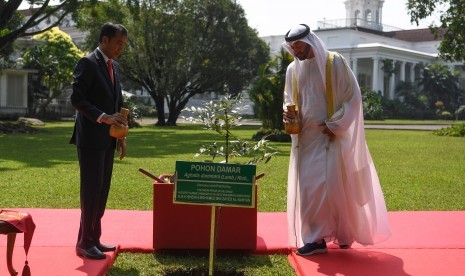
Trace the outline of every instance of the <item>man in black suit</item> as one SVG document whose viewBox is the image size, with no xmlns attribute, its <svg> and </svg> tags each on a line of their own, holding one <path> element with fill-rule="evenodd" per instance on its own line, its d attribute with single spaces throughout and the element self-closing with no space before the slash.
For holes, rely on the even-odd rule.
<svg viewBox="0 0 465 276">
<path fill-rule="evenodd" d="M 113 60 L 121 54 L 126 43 L 128 34 L 127 29 L 120 24 L 106 23 L 101 28 L 98 48 L 77 62 L 73 75 L 73 92 L 71 98 L 71 102 L 77 112 L 73 134 L 70 143 L 76 145 L 80 169 L 80 191 L 81 211 L 80 226 L 76 250 L 77 255 L 90 259 L 106 259 L 104 252 L 116 250 L 115 246 L 104 245 L 100 241 L 101 231 L 101 219 L 104 213 L 110 187 L 115 150 L 120 153 L 119 160 L 123 159 L 126 154 L 126 139 L 114 139 L 108 134 L 111 124 L 127 125 L 127 119 L 118 112 L 123 104 L 118 63 Z"/>
</svg>

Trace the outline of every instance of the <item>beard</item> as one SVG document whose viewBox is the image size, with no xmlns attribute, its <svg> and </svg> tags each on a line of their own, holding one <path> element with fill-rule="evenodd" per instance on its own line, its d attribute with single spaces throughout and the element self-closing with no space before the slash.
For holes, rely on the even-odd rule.
<svg viewBox="0 0 465 276">
<path fill-rule="evenodd" d="M 304 49 L 298 52 L 295 52 L 295 56 L 300 60 L 304 60 L 308 58 L 311 50 L 311 46 L 309 45 L 307 45 Z"/>
</svg>

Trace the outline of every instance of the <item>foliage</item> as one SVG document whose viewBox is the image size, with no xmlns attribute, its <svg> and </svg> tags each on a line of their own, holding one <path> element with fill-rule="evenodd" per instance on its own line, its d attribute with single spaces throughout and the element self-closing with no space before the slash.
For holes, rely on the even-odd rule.
<svg viewBox="0 0 465 276">
<path fill-rule="evenodd" d="M 382 66 L 381 68 L 384 72 L 387 77 L 390 77 L 397 72 L 396 68 L 395 68 L 393 60 L 389 59 L 382 59 Z"/>
<path fill-rule="evenodd" d="M 465 98 L 464 91 L 460 88 L 459 79 L 459 73 L 451 70 L 446 66 L 438 63 L 426 66 L 423 66 L 422 75 L 415 83 L 405 82 L 400 82 L 396 88 L 396 92 L 398 99 L 391 100 L 386 98 L 381 99 L 384 111 L 385 117 L 394 118 L 427 119 L 451 119 L 455 115 L 458 119 L 456 112 L 459 108 L 461 104 L 461 99 Z"/>
<path fill-rule="evenodd" d="M 289 64 L 293 61 L 293 57 L 282 48 L 281 49 L 279 55 L 275 56 L 270 62 L 260 68 L 259 75 L 254 81 L 250 90 L 249 91 L 249 98 L 255 103 L 254 108 L 258 117 L 262 122 L 262 127 L 266 129 L 281 130 L 284 128 L 283 117 L 282 119 L 284 97 L 283 93 L 285 84 L 286 71 Z"/>
<path fill-rule="evenodd" d="M 433 110 L 436 110 L 436 102 L 443 102 L 443 110 L 453 113 L 459 106 L 459 99 L 463 94 L 463 90 L 460 89 L 460 85 L 458 77 L 459 72 L 451 71 L 447 66 L 437 63 L 430 66 L 426 66 L 423 71 L 423 75 L 418 85 L 422 92 L 428 98 L 428 107 Z"/>
<path fill-rule="evenodd" d="M 8 21 L 0 23 L 0 39 L 6 35 L 14 29 L 19 27 L 23 18 L 21 14 L 17 12 L 13 12 L 13 13 Z M 13 66 L 14 62 L 10 58 L 11 53 L 14 51 L 13 43 L 14 39 L 9 43 L 5 42 L 5 44 L 0 45 L 0 69 L 1 69 Z M 3 19 L 4 10 L 0 9 L 0 20 Z"/>
<path fill-rule="evenodd" d="M 452 119 L 452 115 L 449 111 L 445 110 L 444 103 L 441 101 L 437 101 L 435 104 L 436 108 L 436 111 L 435 111 L 437 118 L 445 120 L 446 119 Z"/>
<path fill-rule="evenodd" d="M 450 127 L 440 129 L 433 131 L 433 134 L 440 136 L 462 137 L 465 137 L 465 123 L 461 123 L 463 124 L 453 125 Z"/>
<path fill-rule="evenodd" d="M 236 1 L 226 0 L 188 0 L 184 1 L 152 0 L 128 1 L 111 0 L 79 10 L 78 27 L 90 32 L 92 39 L 104 21 L 111 20 L 125 24 L 129 31 L 129 43 L 120 63 L 123 74 L 149 92 L 156 105 L 158 120 L 157 125 L 175 125 L 180 113 L 194 95 L 210 92 L 238 94 L 257 72 L 259 65 L 266 63 L 269 53 L 268 47 L 248 25 L 242 8 Z M 165 117 L 165 102 L 168 109 L 168 118 Z M 95 45 L 95 39 L 90 44 Z"/>
<path fill-rule="evenodd" d="M 460 117 L 465 118 L 465 105 L 460 106 L 454 113 L 455 117 L 455 120 L 459 120 Z"/>
<path fill-rule="evenodd" d="M 383 76 L 384 80 L 383 82 L 384 84 L 384 88 L 383 86 L 384 91 L 389 91 L 390 89 L 390 84 L 389 80 L 393 74 L 395 74 L 397 71 L 393 60 L 389 59 L 382 59 L 381 62 L 382 62 L 382 66 L 381 68 L 384 72 Z"/>
<path fill-rule="evenodd" d="M 225 141 L 223 145 L 216 142 L 202 146 L 196 156 L 206 155 L 211 157 L 212 161 L 218 156 L 222 156 L 225 158 L 224 162 L 229 163 L 229 158 L 252 156 L 252 159 L 246 162 L 248 164 L 255 164 L 261 161 L 268 162 L 273 155 L 277 154 L 277 150 L 270 146 L 265 137 L 256 143 L 245 141 L 240 139 L 232 134 L 231 130 L 239 125 L 241 111 L 247 107 L 236 107 L 241 101 L 242 95 L 233 96 L 227 93 L 219 102 L 208 101 L 203 108 L 190 107 L 185 109 L 198 117 L 196 118 L 191 117 L 185 118 L 187 121 L 203 123 L 206 129 L 211 130 L 224 137 Z"/>
<path fill-rule="evenodd" d="M 363 87 L 361 88 L 362 98 L 363 114 L 365 119 L 370 120 L 382 120 L 383 118 L 383 108 L 381 102 L 382 98 L 383 97 L 376 92 L 377 91 Z"/>
<path fill-rule="evenodd" d="M 277 142 L 290 142 L 291 140 L 291 136 L 282 129 L 281 130 L 277 129 L 270 129 L 260 128 L 252 137 L 253 140 L 257 141 L 263 138 L 265 136 L 267 140 Z"/>
<path fill-rule="evenodd" d="M 425 0 L 421 1 L 413 0 L 408 0 L 407 5 L 408 12 L 411 18 L 411 22 L 419 23 L 420 20 L 428 17 L 435 12 L 440 12 L 440 16 L 438 24 L 434 22 L 430 25 L 430 29 L 436 37 L 441 37 L 442 39 L 439 48 L 440 56 L 446 60 L 451 61 L 461 61 L 465 60 L 465 48 L 462 46 L 465 45 L 465 2 L 462 0 Z"/>
<path fill-rule="evenodd" d="M 58 27 L 55 27 L 50 30 L 34 36 L 33 39 L 45 42 L 43 43 L 39 42 L 38 45 L 25 51 L 23 55 L 24 65 L 25 68 L 34 69 L 38 70 L 37 79 L 34 85 L 34 99 L 40 102 L 39 107 L 39 114 L 44 115 L 46 108 L 51 101 L 61 95 L 66 88 L 71 86 L 73 69 L 78 59 L 82 57 L 84 53 L 80 51 L 71 39 L 69 35 L 58 29 Z"/>
<path fill-rule="evenodd" d="M 53 1 L 53 5 L 50 1 L 38 1 L 30 0 L 26 1 L 31 5 L 29 11 L 31 14 L 28 18 L 24 17 L 18 10 L 22 2 L 26 2 L 21 0 L 10 0 L 8 1 L 2 1 L 0 8 L 0 59 L 5 61 L 13 49 L 12 44 L 17 38 L 31 36 L 47 31 L 63 22 L 67 15 L 73 12 L 78 6 L 80 0 L 63 0 Z M 95 2 L 94 0 L 90 2 Z"/>
<path fill-rule="evenodd" d="M 140 124 L 135 120 L 140 117 L 140 112 L 138 103 L 136 102 L 134 97 L 129 97 L 123 94 L 123 100 L 124 104 L 123 106 L 129 110 L 128 119 L 128 124 L 129 128 L 133 128 L 140 127 Z"/>
<path fill-rule="evenodd" d="M 420 93 L 414 83 L 402 81 L 396 86 L 396 93 L 402 100 L 409 109 L 414 110 L 422 110 L 429 109 L 428 100 L 424 94 Z"/>
</svg>

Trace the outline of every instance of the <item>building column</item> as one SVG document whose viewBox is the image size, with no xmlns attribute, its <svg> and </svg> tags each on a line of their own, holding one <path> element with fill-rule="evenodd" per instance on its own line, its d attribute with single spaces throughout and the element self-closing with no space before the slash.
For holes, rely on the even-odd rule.
<svg viewBox="0 0 465 276">
<path fill-rule="evenodd" d="M 380 90 L 379 81 L 379 64 L 380 58 L 378 57 L 374 57 L 373 60 L 373 70 L 372 75 L 373 73 L 372 85 L 372 89 L 377 92 Z"/>
<path fill-rule="evenodd" d="M 7 86 L 7 77 L 8 73 L 4 72 L 3 74 L 0 74 L 0 107 L 6 107 L 6 100 L 7 94 L 6 96 Z"/>
<path fill-rule="evenodd" d="M 389 99 L 394 99 L 395 93 L 395 86 L 396 78 L 395 74 L 392 74 L 390 78 L 389 89 Z"/>
<path fill-rule="evenodd" d="M 405 81 L 406 79 L 406 71 L 405 73 L 406 62 L 404 61 L 400 61 L 400 79 L 401 81 Z"/>
<path fill-rule="evenodd" d="M 354 75 L 357 80 L 358 80 L 358 59 L 356 58 L 354 58 L 350 61 L 352 61 L 352 70 Z"/>
<path fill-rule="evenodd" d="M 413 83 L 415 82 L 415 68 L 416 64 L 415 63 L 411 63 L 410 70 L 410 82 Z"/>
</svg>

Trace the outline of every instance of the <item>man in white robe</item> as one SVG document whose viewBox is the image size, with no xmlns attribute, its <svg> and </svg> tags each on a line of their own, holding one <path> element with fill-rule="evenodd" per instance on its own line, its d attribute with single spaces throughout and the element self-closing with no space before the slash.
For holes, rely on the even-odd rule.
<svg viewBox="0 0 465 276">
<path fill-rule="evenodd" d="M 294 115 L 286 111 L 286 105 L 295 104 L 301 121 L 301 129 L 299 134 L 293 134 L 288 177 L 288 197 L 287 202 L 288 230 L 290 245 L 298 248 L 296 253 L 300 255 L 309 255 L 327 252 L 326 242 L 333 242 L 343 248 L 349 248 L 355 241 L 366 246 L 386 240 L 391 234 L 388 222 L 386 206 L 376 170 L 367 147 L 365 137 L 361 93 L 356 79 L 343 57 L 335 53 L 331 62 L 328 61 L 329 53 L 321 40 L 304 23 L 287 32 L 283 46 L 296 59 L 287 67 L 284 101 L 284 111 L 283 115 L 285 122 L 293 119 Z"/>
</svg>

